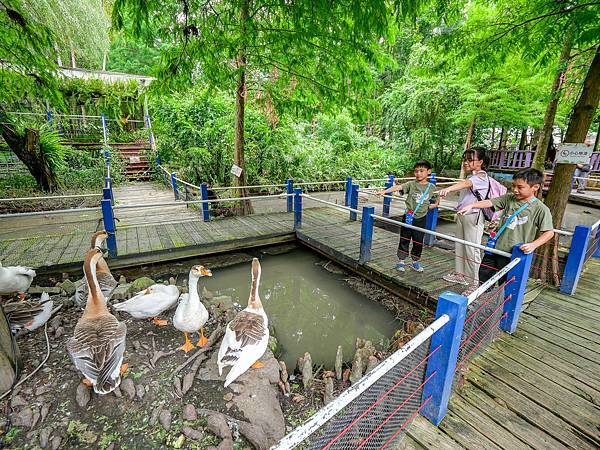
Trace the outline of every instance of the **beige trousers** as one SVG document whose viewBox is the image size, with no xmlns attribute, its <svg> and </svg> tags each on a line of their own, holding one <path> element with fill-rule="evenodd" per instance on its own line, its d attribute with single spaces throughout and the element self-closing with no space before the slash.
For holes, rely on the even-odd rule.
<svg viewBox="0 0 600 450">
<path fill-rule="evenodd" d="M 456 272 L 463 274 L 471 282 L 478 282 L 478 273 L 481 260 L 481 251 L 476 248 L 462 244 L 456 243 L 455 250 L 456 255 L 455 260 L 455 266 Z M 466 215 L 457 215 L 456 237 L 474 243 L 481 244 L 485 221 L 482 213 L 474 213 Z"/>
</svg>

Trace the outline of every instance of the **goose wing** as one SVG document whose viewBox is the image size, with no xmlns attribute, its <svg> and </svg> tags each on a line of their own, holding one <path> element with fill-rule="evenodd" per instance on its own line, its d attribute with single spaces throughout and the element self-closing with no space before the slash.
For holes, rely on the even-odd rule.
<svg viewBox="0 0 600 450">
<path fill-rule="evenodd" d="M 223 365 L 233 365 L 237 363 L 245 351 L 253 351 L 264 338 L 268 331 L 263 316 L 244 310 L 237 314 L 227 327 L 225 336 L 222 342 L 218 360 Z M 253 360 L 250 364 L 254 363 Z"/>
<path fill-rule="evenodd" d="M 125 348 L 126 325 L 117 321 L 113 315 L 108 315 L 89 321 L 80 321 L 75 328 L 75 335 L 67 342 L 67 348 L 73 362 L 86 378 L 92 382 L 95 392 L 102 394 L 108 393 L 115 389 L 120 383 L 120 369 Z"/>
<path fill-rule="evenodd" d="M 52 314 L 53 301 L 50 300 L 48 294 L 44 292 L 39 302 L 29 301 L 22 301 L 5 304 L 4 308 L 12 333 L 17 334 L 24 329 L 32 331 L 46 323 Z"/>
</svg>

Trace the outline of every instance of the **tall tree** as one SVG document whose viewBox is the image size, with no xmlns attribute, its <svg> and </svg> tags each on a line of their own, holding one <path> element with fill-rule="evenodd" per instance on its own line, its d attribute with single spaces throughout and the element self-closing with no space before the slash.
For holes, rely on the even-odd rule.
<svg viewBox="0 0 600 450">
<path fill-rule="evenodd" d="M 254 98 L 268 96 L 278 108 L 285 103 L 311 108 L 321 108 L 328 99 L 334 99 L 338 105 L 355 100 L 363 92 L 372 92 L 372 76 L 370 64 L 378 62 L 380 42 L 386 36 L 390 14 L 389 4 L 383 0 L 370 1 L 354 0 L 345 3 L 316 0 L 291 3 L 262 0 L 212 0 L 160 1 L 116 0 L 113 7 L 113 25 L 140 35 L 144 28 L 153 38 L 169 44 L 162 54 L 163 63 L 159 73 L 160 85 L 166 89 L 194 83 L 202 80 L 211 85 L 230 90 L 236 98 L 235 145 L 235 163 L 243 169 L 240 177 L 234 177 L 234 184 L 245 186 L 244 145 L 244 103 Z M 242 206 L 242 211 L 247 211 L 250 205 Z"/>
</svg>

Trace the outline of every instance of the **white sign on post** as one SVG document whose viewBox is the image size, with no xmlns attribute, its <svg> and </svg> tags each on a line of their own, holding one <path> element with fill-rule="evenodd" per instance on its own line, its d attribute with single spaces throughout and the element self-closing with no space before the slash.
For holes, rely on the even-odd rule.
<svg viewBox="0 0 600 450">
<path fill-rule="evenodd" d="M 238 179 L 242 173 L 242 171 L 243 169 L 239 166 L 235 164 L 232 166 L 231 167 L 231 173 L 237 177 Z"/>
<path fill-rule="evenodd" d="M 571 164 L 589 164 L 590 159 L 593 149 L 593 145 L 584 143 L 564 143 L 559 145 L 556 155 L 556 163 Z"/>
</svg>

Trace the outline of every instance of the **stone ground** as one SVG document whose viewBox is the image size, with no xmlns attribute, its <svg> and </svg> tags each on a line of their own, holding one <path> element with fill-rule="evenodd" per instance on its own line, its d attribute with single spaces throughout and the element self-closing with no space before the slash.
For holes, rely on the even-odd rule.
<svg viewBox="0 0 600 450">
<path fill-rule="evenodd" d="M 211 313 L 206 334 L 216 333 L 217 338 L 209 351 L 195 350 L 186 355 L 180 351 L 170 353 L 183 343 L 183 335 L 170 326 L 160 328 L 145 320 L 134 320 L 124 313 L 118 317 L 128 325 L 127 347 L 124 360 L 129 366 L 119 389 L 110 394 L 100 397 L 80 383 L 82 377 L 75 370 L 66 351 L 66 341 L 70 337 L 81 312 L 61 289 L 53 288 L 55 302 L 63 304 L 63 308 L 48 324 L 50 356 L 39 372 L 14 390 L 9 411 L 6 399 L 0 402 L 1 412 L 11 411 L 0 416 L 0 426 L 5 433 L 2 444 L 9 448 L 211 448 L 267 448 L 322 407 L 327 378 L 333 378 L 333 396 L 350 385 L 352 355 L 346 355 L 341 380 L 336 378 L 332 368 L 315 367 L 310 369 L 311 385 L 305 389 L 301 373 L 287 367 L 290 376 L 281 372 L 280 364 L 269 349 L 261 360 L 266 364 L 262 369 L 252 369 L 227 388 L 223 388 L 224 377 L 219 377 L 216 368 L 216 351 L 221 343 L 218 332 L 236 313 L 217 299 L 206 301 Z M 399 330 L 391 349 L 379 349 L 370 355 L 379 359 L 419 331 L 431 318 L 430 313 L 413 308 L 387 292 L 361 279 L 349 275 L 347 282 L 361 293 L 393 310 L 399 319 Z M 32 372 L 46 356 L 46 337 L 43 328 L 19 338 L 18 343 L 22 355 L 24 376 Z M 205 264 L 213 268 L 251 260 L 251 254 L 239 253 L 208 259 Z M 169 279 L 169 265 L 141 268 L 143 274 L 161 282 Z M 140 270 L 128 269 L 113 274 L 118 278 L 123 275 L 130 280 L 140 275 Z M 343 270 L 323 260 L 323 266 L 330 271 Z M 53 287 L 57 280 L 35 280 L 41 284 Z M 172 310 L 163 314 L 163 318 L 172 319 Z M 70 291 L 73 286 L 67 283 L 61 286 Z M 287 251 L 280 247 L 265 252 Z"/>
</svg>

